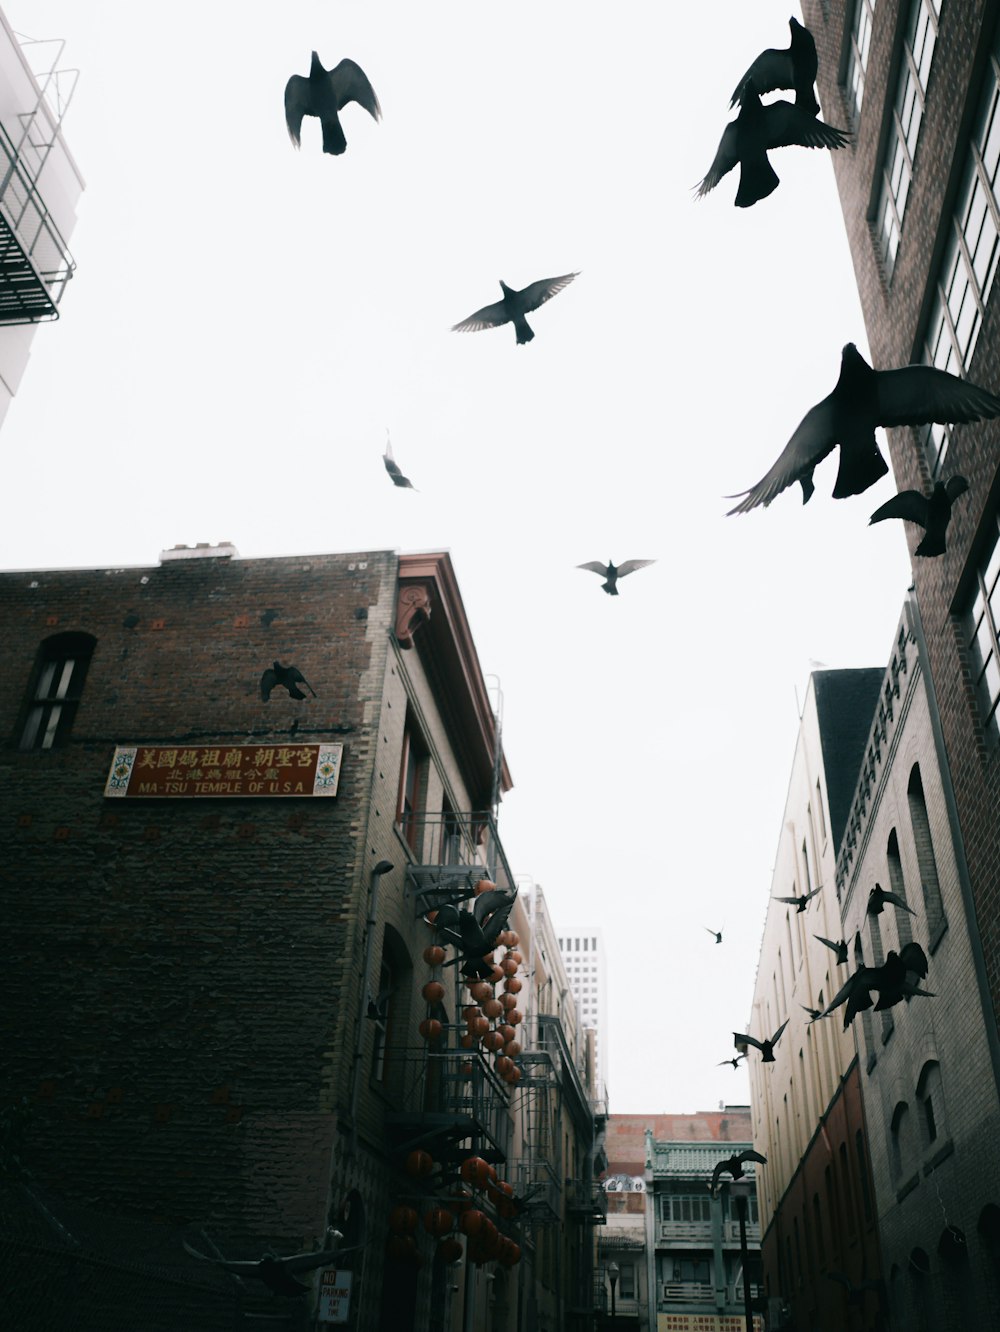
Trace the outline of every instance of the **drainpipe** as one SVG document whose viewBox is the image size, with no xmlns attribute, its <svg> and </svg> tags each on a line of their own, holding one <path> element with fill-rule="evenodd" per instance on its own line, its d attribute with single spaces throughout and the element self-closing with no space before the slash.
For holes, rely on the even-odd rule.
<svg viewBox="0 0 1000 1332">
<path fill-rule="evenodd" d="M 360 1084 L 360 1073 L 365 1031 L 365 1007 L 370 993 L 374 938 L 376 922 L 379 886 L 383 875 L 395 868 L 389 860 L 380 860 L 374 867 L 371 873 L 370 903 L 366 929 L 365 957 L 362 977 L 356 1041 L 351 1078 L 350 1114 L 351 1130 L 349 1152 L 352 1156 L 356 1153 L 358 1136 L 357 1123 L 357 1112 Z"/>
</svg>

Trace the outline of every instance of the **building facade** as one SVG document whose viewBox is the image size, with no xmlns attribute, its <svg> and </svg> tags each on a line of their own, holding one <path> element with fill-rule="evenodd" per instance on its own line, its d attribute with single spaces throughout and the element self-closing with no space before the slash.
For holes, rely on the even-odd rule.
<svg viewBox="0 0 1000 1332">
<path fill-rule="evenodd" d="M 981 1147 L 999 1133 L 998 1045 L 971 889 L 927 671 L 917 606 L 911 594 L 902 615 L 852 803 L 847 833 L 838 856 L 836 882 L 845 933 L 868 966 L 881 966 L 889 954 L 915 941 L 924 950 L 929 972 L 921 987 L 933 997 L 918 996 L 880 1012 L 865 1010 L 852 1020 L 857 1044 L 891 1326 L 943 1329 L 988 1326 L 1000 1303 L 990 1219 L 1000 1211 L 1000 1163 Z M 899 900 L 871 910 L 870 894 L 882 887 Z M 840 1028 L 842 1008 L 829 1019 Z"/>
<path fill-rule="evenodd" d="M 570 985 L 579 1004 L 583 1027 L 593 1032 L 596 1067 L 596 1085 L 606 1093 L 607 1047 L 607 982 L 606 959 L 602 931 L 593 927 L 581 927 L 567 930 L 559 936 L 558 942 L 565 964 Z"/>
<path fill-rule="evenodd" d="M 830 1281 L 827 1270 L 839 1270 L 856 1284 L 880 1277 L 877 1227 L 872 1203 L 866 1130 L 854 1039 L 836 1020 L 812 1021 L 841 988 L 853 963 L 835 889 L 837 850 L 850 816 L 852 799 L 872 719 L 880 700 L 884 673 L 879 669 L 813 671 L 807 687 L 791 770 L 762 938 L 749 1034 L 763 1040 L 787 1022 L 770 1063 L 751 1046 L 748 1053 L 754 1146 L 768 1161 L 757 1169 L 765 1282 L 774 1318 L 785 1308 L 792 1327 L 827 1331 L 876 1326 L 878 1298 L 859 1310 L 848 1307 L 846 1290 Z M 777 899 L 810 896 L 803 909 Z"/>
<path fill-rule="evenodd" d="M 571 1019 L 537 1000 L 527 1034 L 525 942 L 506 924 L 485 981 L 463 976 L 433 914 L 448 904 L 470 909 L 486 883 L 515 889 L 494 819 L 510 777 L 449 556 L 370 552 L 249 561 L 228 546 L 173 549 L 151 567 L 0 574 L 0 626 L 15 684 L 0 711 L 6 945 L 0 1258 L 18 1327 L 50 1326 L 71 1299 L 75 1327 L 110 1329 L 256 1326 L 266 1313 L 276 1327 L 312 1327 L 321 1288 L 351 1284 L 349 1326 L 361 1332 L 514 1332 L 537 1327 L 519 1265 L 534 1242 L 518 1170 L 536 1170 L 518 1123 L 540 1052 L 559 1083 L 558 1130 L 572 1123 L 575 1136 L 557 1162 L 564 1200 L 592 1167 L 593 1123 Z M 325 1249 L 336 1229 L 352 1253 L 296 1298 L 276 1298 L 259 1279 L 235 1279 L 216 1262 Z M 592 1279 L 585 1258 L 572 1279 L 553 1262 L 556 1295 L 566 1307 Z M 266 674 L 275 664 L 300 670 L 299 700 Z"/>
</svg>

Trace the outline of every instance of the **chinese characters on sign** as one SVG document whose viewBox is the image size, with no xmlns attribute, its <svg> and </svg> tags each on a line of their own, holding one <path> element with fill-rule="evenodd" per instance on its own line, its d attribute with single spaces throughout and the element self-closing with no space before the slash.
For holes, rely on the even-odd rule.
<svg viewBox="0 0 1000 1332">
<path fill-rule="evenodd" d="M 106 797 L 189 797 L 332 796 L 337 794 L 343 750 L 343 744 L 300 744 L 294 745 L 162 746 L 117 746 L 104 792 Z"/>
<path fill-rule="evenodd" d="M 706 1314 L 668 1313 L 657 1313 L 657 1332 L 744 1332 L 745 1320 L 743 1316 Z M 753 1315 L 754 1332 L 763 1332 L 763 1321 L 759 1315 Z"/>
</svg>

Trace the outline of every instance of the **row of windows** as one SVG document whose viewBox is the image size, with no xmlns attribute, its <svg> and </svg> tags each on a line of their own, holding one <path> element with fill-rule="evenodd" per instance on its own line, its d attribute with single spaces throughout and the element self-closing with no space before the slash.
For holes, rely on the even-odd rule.
<svg viewBox="0 0 1000 1332">
<path fill-rule="evenodd" d="M 824 1170 L 823 1201 L 815 1191 L 810 1205 L 806 1205 L 797 1216 L 782 1216 L 781 1225 L 785 1242 L 777 1246 L 780 1290 L 789 1291 L 814 1283 L 819 1274 L 843 1263 L 847 1250 L 855 1248 L 857 1232 L 862 1223 L 869 1226 L 873 1220 L 873 1198 L 863 1134 L 859 1128 L 855 1133 L 853 1159 L 846 1140 L 839 1144 L 835 1158 Z"/>
<path fill-rule="evenodd" d="M 852 122 L 856 126 L 859 118 L 864 94 L 864 89 L 876 0 L 855 0 L 845 78 L 845 93 Z"/>
<path fill-rule="evenodd" d="M 890 1169 L 894 1184 L 899 1185 L 907 1175 L 916 1170 L 922 1157 L 932 1148 L 936 1148 L 944 1135 L 944 1102 L 939 1063 L 929 1060 L 922 1068 L 916 1084 L 914 1109 L 906 1100 L 896 1103 L 891 1119 L 889 1135 Z"/>
<path fill-rule="evenodd" d="M 597 952 L 597 939 L 593 936 L 587 937 L 567 937 L 558 939 L 558 945 L 561 951 L 570 953 Z"/>
</svg>

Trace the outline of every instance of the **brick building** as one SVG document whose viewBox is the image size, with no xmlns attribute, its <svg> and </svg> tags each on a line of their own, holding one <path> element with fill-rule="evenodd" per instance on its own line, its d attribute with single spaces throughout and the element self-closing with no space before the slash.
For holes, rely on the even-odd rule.
<svg viewBox="0 0 1000 1332">
<path fill-rule="evenodd" d="M 848 118 L 856 138 L 852 151 L 832 155 L 874 365 L 883 369 L 923 360 L 996 390 L 1000 387 L 1000 338 L 994 282 L 1000 254 L 1000 7 L 995 0 L 804 0 L 803 12 L 819 48 L 819 91 L 826 119 Z M 1000 424 L 889 430 L 889 452 L 898 489 L 928 490 L 935 479 L 961 473 L 971 487 L 955 506 L 944 556 L 912 559 L 916 598 L 926 639 L 928 672 L 936 698 L 994 1013 L 1000 1010 L 1000 660 L 996 587 L 1000 568 Z M 906 538 L 912 553 L 921 533 L 907 523 Z"/>
<path fill-rule="evenodd" d="M 54 1325 L 70 1305 L 77 1328 L 232 1328 L 267 1313 L 276 1328 L 306 1326 L 315 1297 L 283 1300 L 183 1251 L 245 1260 L 324 1247 L 331 1226 L 363 1245 L 343 1266 L 353 1275 L 351 1327 L 364 1329 L 531 1327 L 517 1261 L 448 1264 L 437 1240 L 407 1220 L 447 1201 L 479 1212 L 528 1251 L 534 1234 L 489 1192 L 457 1182 L 453 1172 L 471 1154 L 512 1172 L 518 1080 L 536 1041 L 566 1061 L 566 1031 L 548 1030 L 541 1011 L 513 1068 L 472 1039 L 463 1045 L 469 999 L 457 971 L 423 955 L 437 937 L 424 917 L 445 903 L 470 900 L 479 879 L 513 886 L 493 815 L 511 781 L 449 556 L 374 552 L 243 561 L 231 546 L 171 550 L 152 567 L 0 574 L 0 624 L 12 686 L 0 705 L 6 960 L 0 1009 L 4 1042 L 0 1265 L 16 1277 L 18 1327 Z M 295 702 L 279 684 L 263 702 L 260 677 L 274 661 L 298 666 L 313 691 Z M 573 1171 L 585 1178 L 594 1141 L 588 1094 L 580 1089 Z M 517 999 L 522 965 L 509 946 L 502 997 Z M 423 1018 L 444 1026 L 437 1043 L 417 1033 Z M 427 1151 L 436 1165 L 424 1178 L 410 1153 Z"/>
</svg>

